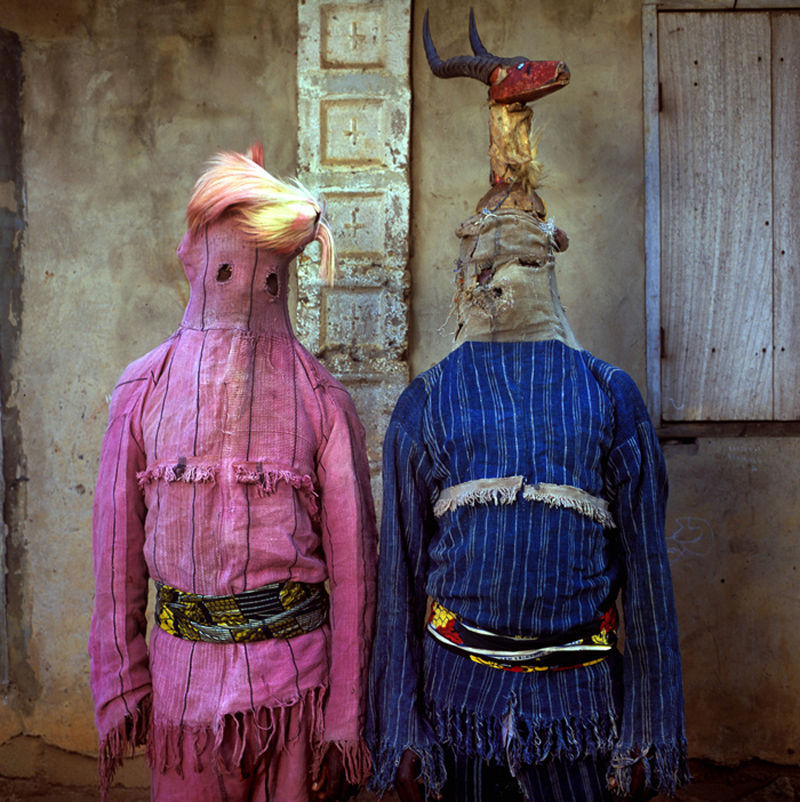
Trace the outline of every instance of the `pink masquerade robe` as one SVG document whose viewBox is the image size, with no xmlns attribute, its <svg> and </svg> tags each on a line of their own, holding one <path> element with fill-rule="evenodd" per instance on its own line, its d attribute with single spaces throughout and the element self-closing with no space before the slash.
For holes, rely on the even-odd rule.
<svg viewBox="0 0 800 802">
<path fill-rule="evenodd" d="M 165 343 L 127 368 L 114 391 L 102 452 L 94 511 L 95 605 L 90 634 L 91 680 L 101 744 L 101 787 L 108 787 L 114 770 L 134 742 L 147 741 L 153 771 L 180 770 L 188 739 L 195 755 L 210 745 L 218 766 L 238 771 L 246 741 L 271 754 L 299 735 L 289 719 L 300 717 L 313 731 L 299 734 L 313 743 L 317 764 L 330 742 L 341 747 L 349 780 L 360 783 L 369 772 L 370 759 L 362 738 L 366 674 L 373 627 L 376 536 L 363 429 L 348 393 L 294 337 L 286 303 L 290 256 L 252 247 L 225 217 L 184 240 L 178 251 L 193 290 L 181 327 Z M 154 581 L 201 595 L 233 594 L 289 579 L 310 583 L 330 582 L 330 622 L 303 636 L 244 644 L 224 644 L 186 641 L 155 626 L 147 646 L 145 610 L 149 575 Z M 277 798 L 294 799 L 288 789 Z"/>
</svg>

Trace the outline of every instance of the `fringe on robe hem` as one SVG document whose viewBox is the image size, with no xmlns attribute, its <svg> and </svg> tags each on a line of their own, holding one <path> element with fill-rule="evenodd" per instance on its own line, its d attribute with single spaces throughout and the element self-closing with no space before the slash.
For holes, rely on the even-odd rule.
<svg viewBox="0 0 800 802">
<path fill-rule="evenodd" d="M 121 766 L 125 759 L 134 757 L 137 747 L 146 745 L 148 732 L 150 731 L 152 719 L 152 695 L 145 696 L 130 717 L 126 716 L 117 727 L 111 730 L 101 742 L 98 757 L 98 780 L 101 802 L 105 802 L 116 771 Z"/>
<path fill-rule="evenodd" d="M 358 740 L 338 740 L 324 741 L 315 749 L 312 770 L 312 776 L 317 778 L 322 763 L 330 746 L 334 746 L 340 751 L 345 772 L 345 778 L 348 783 L 361 787 L 365 785 L 372 772 L 372 761 L 371 754 L 364 739 Z"/>
<path fill-rule="evenodd" d="M 395 784 L 397 769 L 406 750 L 410 750 L 416 753 L 420 760 L 420 770 L 419 779 L 424 780 L 427 794 L 438 793 L 444 785 L 446 778 L 444 766 L 444 751 L 439 743 L 430 743 L 423 748 L 418 744 L 406 744 L 398 748 L 385 744 L 380 745 L 374 755 L 374 764 L 383 768 L 378 773 L 374 773 L 367 784 L 369 790 L 381 797 Z"/>
<path fill-rule="evenodd" d="M 609 777 L 615 778 L 622 793 L 628 795 L 631 789 L 631 767 L 637 763 L 642 763 L 644 767 L 646 785 L 657 790 L 662 795 L 673 797 L 679 789 L 690 782 L 691 776 L 688 761 L 688 748 L 686 740 L 682 739 L 674 743 L 644 744 L 635 748 L 619 749 L 612 754 L 609 769 Z"/>
<path fill-rule="evenodd" d="M 147 697 L 132 717 L 128 717 L 104 739 L 98 758 L 98 771 L 101 800 L 105 801 L 116 771 L 127 757 L 133 757 L 137 746 L 146 745 L 149 766 L 160 773 L 173 769 L 181 777 L 183 772 L 182 748 L 188 739 L 193 745 L 193 753 L 198 756 L 212 741 L 216 767 L 222 772 L 235 771 L 242 761 L 247 742 L 256 742 L 255 761 L 269 750 L 279 753 L 293 737 L 288 732 L 292 707 L 312 705 L 311 736 L 313 744 L 312 771 L 316 774 L 331 743 L 336 745 L 342 754 L 346 778 L 349 783 L 362 786 L 369 776 L 372 764 L 369 751 L 364 740 L 324 741 L 324 706 L 327 688 L 321 687 L 308 691 L 295 702 L 279 707 L 264 707 L 220 716 L 208 727 L 182 726 L 160 721 L 151 711 L 151 697 Z M 236 739 L 232 750 L 226 750 L 229 756 L 222 754 L 223 741 L 230 738 Z M 194 770 L 201 767 L 196 759 Z"/>
<path fill-rule="evenodd" d="M 398 747 L 384 742 L 375 746 L 375 762 L 379 769 L 369 783 L 370 790 L 382 796 L 394 783 L 396 771 L 404 752 L 409 748 L 419 756 L 421 768 L 420 778 L 424 780 L 427 794 L 440 794 L 446 779 L 442 744 L 449 744 L 458 751 L 473 757 L 507 764 L 513 772 L 522 765 L 540 763 L 550 759 L 580 760 L 591 755 L 609 758 L 609 779 L 614 776 L 623 792 L 630 793 L 631 766 L 647 754 L 649 759 L 644 762 L 647 783 L 664 795 L 672 796 L 690 780 L 685 739 L 672 743 L 644 744 L 638 748 L 620 750 L 618 727 L 614 718 L 598 718 L 592 721 L 574 720 L 532 721 L 516 715 L 510 725 L 508 719 L 486 718 L 466 709 L 428 710 L 428 718 L 440 743 L 408 744 Z"/>
</svg>

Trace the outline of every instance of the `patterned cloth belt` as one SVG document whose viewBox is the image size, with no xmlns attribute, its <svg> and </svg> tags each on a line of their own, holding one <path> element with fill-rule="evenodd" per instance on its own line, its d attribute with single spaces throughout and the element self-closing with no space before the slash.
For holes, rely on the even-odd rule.
<svg viewBox="0 0 800 802">
<path fill-rule="evenodd" d="M 187 640 L 223 643 L 253 642 L 276 638 L 286 639 L 313 631 L 327 619 L 329 602 L 324 584 L 310 584 L 292 581 L 286 581 L 267 585 L 258 589 L 228 596 L 209 596 L 183 592 L 167 585 L 157 584 L 156 622 L 168 633 Z"/>
<path fill-rule="evenodd" d="M 598 619 L 559 635 L 530 638 L 507 636 L 483 630 L 468 624 L 433 600 L 426 631 L 439 644 L 480 664 L 507 671 L 524 672 L 558 670 L 588 666 L 599 662 L 610 656 L 617 640 L 618 615 L 614 604 Z"/>
</svg>

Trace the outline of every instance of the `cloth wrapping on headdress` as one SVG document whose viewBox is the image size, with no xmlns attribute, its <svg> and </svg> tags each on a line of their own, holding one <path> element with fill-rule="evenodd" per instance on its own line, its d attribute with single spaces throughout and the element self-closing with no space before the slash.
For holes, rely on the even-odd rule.
<svg viewBox="0 0 800 802">
<path fill-rule="evenodd" d="M 454 308 L 458 327 L 455 339 L 456 345 L 468 340 L 509 341 L 539 341 L 557 339 L 574 348 L 581 348 L 562 308 L 555 279 L 555 227 L 553 223 L 542 223 L 534 215 L 514 210 L 501 210 L 494 212 L 482 212 L 470 218 L 460 225 L 455 233 L 461 240 Z"/>
</svg>

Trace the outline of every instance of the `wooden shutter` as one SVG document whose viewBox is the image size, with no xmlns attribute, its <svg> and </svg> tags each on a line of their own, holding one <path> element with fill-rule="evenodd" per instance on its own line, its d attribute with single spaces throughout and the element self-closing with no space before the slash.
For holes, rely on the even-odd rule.
<svg viewBox="0 0 800 802">
<path fill-rule="evenodd" d="M 771 45 L 769 12 L 709 13 L 688 12 L 659 14 L 659 66 L 662 110 L 659 119 L 661 174 L 661 412 L 663 421 L 772 420 L 774 415 L 773 364 L 773 235 Z M 791 94 L 788 66 L 783 95 Z"/>
<path fill-rule="evenodd" d="M 800 214 L 796 200 L 800 194 L 800 40 L 800 12 L 772 12 L 773 125 L 773 194 L 774 338 L 775 420 L 800 420 Z"/>
</svg>

